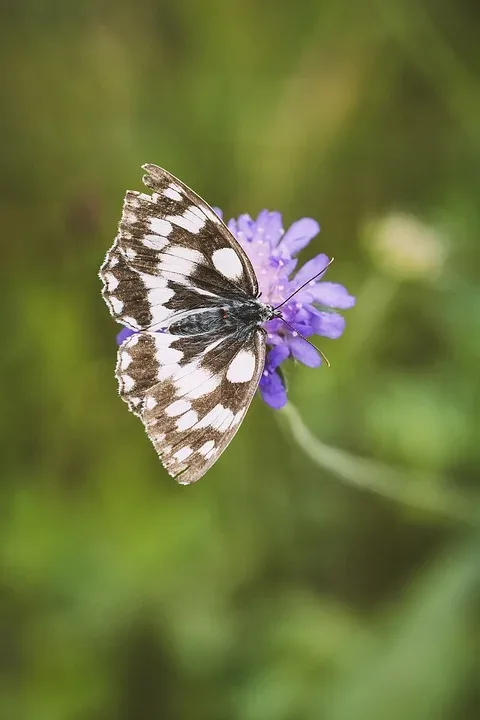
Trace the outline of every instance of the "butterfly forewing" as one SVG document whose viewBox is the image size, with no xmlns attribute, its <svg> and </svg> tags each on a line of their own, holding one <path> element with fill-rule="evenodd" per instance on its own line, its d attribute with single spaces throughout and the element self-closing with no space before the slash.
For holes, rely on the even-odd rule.
<svg viewBox="0 0 480 720">
<path fill-rule="evenodd" d="M 104 284 L 104 297 L 114 318 L 131 329 L 142 330 L 165 325 L 176 312 L 209 306 L 213 298 L 235 295 L 247 297 L 257 295 L 258 285 L 251 263 L 233 236 L 211 207 L 186 186 L 167 172 L 153 165 L 145 165 L 144 183 L 154 191 L 151 195 L 132 191 L 126 193 L 118 235 L 102 266 L 100 274 Z"/>
<path fill-rule="evenodd" d="M 141 332 L 130 337 L 123 343 L 118 352 L 117 373 L 121 396 L 129 405 L 130 409 L 141 417 L 147 432 L 169 474 L 183 484 L 189 484 L 199 479 L 216 460 L 231 441 L 245 414 L 256 390 L 264 366 L 265 344 L 263 333 L 259 328 L 247 334 L 222 337 L 197 336 L 192 344 L 192 338 L 164 333 Z"/>
</svg>

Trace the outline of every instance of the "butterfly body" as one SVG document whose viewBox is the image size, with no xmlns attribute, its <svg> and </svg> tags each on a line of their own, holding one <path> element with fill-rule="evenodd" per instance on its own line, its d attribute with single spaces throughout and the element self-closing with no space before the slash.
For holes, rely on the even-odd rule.
<svg viewBox="0 0 480 720">
<path fill-rule="evenodd" d="M 232 300 L 224 302 L 223 306 L 205 309 L 199 312 L 194 311 L 170 324 L 168 330 L 175 334 L 187 336 L 209 333 L 213 335 L 238 334 L 242 335 L 251 332 L 255 327 L 260 326 L 276 315 L 272 306 L 249 300 Z"/>
<path fill-rule="evenodd" d="M 113 317 L 134 332 L 119 348 L 116 372 L 121 397 L 141 420 L 167 471 L 183 485 L 199 479 L 218 458 L 235 434 L 255 393 L 264 368 L 266 348 L 266 333 L 261 326 L 280 312 L 259 300 L 258 281 L 247 255 L 211 207 L 180 181 L 156 165 L 146 165 L 145 185 L 154 191 L 151 195 L 130 191 L 126 194 L 118 234 L 100 270 L 104 298 Z"/>
</svg>

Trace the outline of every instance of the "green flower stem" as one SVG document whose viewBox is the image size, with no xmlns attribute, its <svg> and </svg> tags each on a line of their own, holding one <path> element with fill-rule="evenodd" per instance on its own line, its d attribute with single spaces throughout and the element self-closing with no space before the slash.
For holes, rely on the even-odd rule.
<svg viewBox="0 0 480 720">
<path fill-rule="evenodd" d="M 405 470 L 396 469 L 380 462 L 355 456 L 343 450 L 327 445 L 313 435 L 304 423 L 298 411 L 292 403 L 288 403 L 278 414 L 290 431 L 290 435 L 303 452 L 318 466 L 331 473 L 343 482 L 359 489 L 369 491 L 395 502 L 426 512 L 440 515 L 447 519 L 474 524 L 478 524 L 480 500 L 475 500 L 445 486 L 445 478 L 434 477 Z"/>
</svg>

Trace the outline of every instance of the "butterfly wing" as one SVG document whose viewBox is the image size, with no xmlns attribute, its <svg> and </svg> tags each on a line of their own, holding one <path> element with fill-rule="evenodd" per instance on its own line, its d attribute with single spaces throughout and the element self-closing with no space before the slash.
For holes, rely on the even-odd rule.
<svg viewBox="0 0 480 720">
<path fill-rule="evenodd" d="M 118 235 L 101 268 L 100 275 L 103 282 L 103 295 L 112 315 L 117 321 L 134 330 L 154 329 L 167 325 L 175 313 L 219 305 L 225 296 L 241 298 L 257 296 L 258 284 L 254 271 L 248 258 L 234 237 L 209 205 L 179 180 L 166 171 L 154 165 L 149 164 L 142 167 L 147 171 L 142 181 L 154 192 L 149 194 L 130 191 L 126 193 Z"/>
<path fill-rule="evenodd" d="M 182 484 L 190 484 L 201 478 L 225 449 L 235 434 L 248 408 L 259 383 L 265 360 L 265 335 L 261 329 L 257 328 L 244 333 L 212 337 L 212 333 L 191 337 L 174 335 L 169 333 L 140 332 L 127 339 L 119 348 L 116 374 L 119 382 L 120 394 L 132 410 L 142 419 L 147 433 L 169 474 Z"/>
</svg>

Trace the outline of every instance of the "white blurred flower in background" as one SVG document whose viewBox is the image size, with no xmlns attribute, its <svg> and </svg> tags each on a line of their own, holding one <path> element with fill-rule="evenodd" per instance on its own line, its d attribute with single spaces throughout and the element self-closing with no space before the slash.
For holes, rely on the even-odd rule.
<svg viewBox="0 0 480 720">
<path fill-rule="evenodd" d="M 383 271 L 393 276 L 398 280 L 430 280 L 438 278 L 445 263 L 447 255 L 447 247 L 445 238 L 441 232 L 433 226 L 427 224 L 410 214 L 404 213 L 394 213 L 372 221 L 367 224 L 364 235 L 365 244 L 375 264 Z"/>
</svg>

